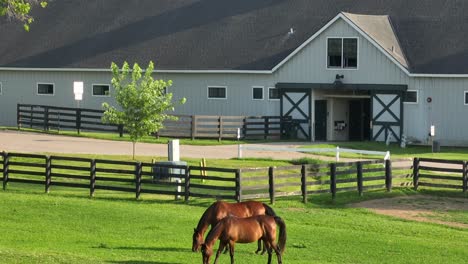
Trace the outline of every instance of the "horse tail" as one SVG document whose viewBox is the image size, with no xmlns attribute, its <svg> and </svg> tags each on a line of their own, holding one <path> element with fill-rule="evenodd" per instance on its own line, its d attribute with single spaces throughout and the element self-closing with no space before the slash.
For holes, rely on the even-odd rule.
<svg viewBox="0 0 468 264">
<path fill-rule="evenodd" d="M 264 203 L 263 204 L 263 205 L 265 209 L 265 214 L 271 216 L 276 216 L 276 214 L 274 210 L 268 205 Z"/>
<path fill-rule="evenodd" d="M 274 218 L 276 223 L 279 227 L 279 233 L 278 244 L 281 255 L 282 255 L 285 249 L 287 237 L 286 231 L 286 227 L 285 223 L 281 217 L 275 216 Z"/>
</svg>

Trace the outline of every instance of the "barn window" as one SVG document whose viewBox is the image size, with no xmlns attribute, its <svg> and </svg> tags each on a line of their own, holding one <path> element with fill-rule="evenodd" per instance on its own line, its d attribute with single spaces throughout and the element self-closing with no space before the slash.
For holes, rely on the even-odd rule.
<svg viewBox="0 0 468 264">
<path fill-rule="evenodd" d="M 253 94 L 252 95 L 253 100 L 263 100 L 263 87 L 253 87 L 252 90 Z"/>
<path fill-rule="evenodd" d="M 226 87 L 216 87 L 212 86 L 214 87 L 208 87 L 208 99 L 225 99 L 227 98 L 226 93 Z"/>
<path fill-rule="evenodd" d="M 358 61 L 358 38 L 327 38 L 327 67 L 330 68 L 355 69 L 357 69 Z"/>
<path fill-rule="evenodd" d="M 48 83 L 38 83 L 37 86 L 37 94 L 40 95 L 54 95 L 54 84 Z"/>
<path fill-rule="evenodd" d="M 95 96 L 110 96 L 110 85 L 106 84 L 93 84 L 92 87 L 92 95 Z"/>
<path fill-rule="evenodd" d="M 407 90 L 404 95 L 404 97 L 403 102 L 409 104 L 417 104 L 418 102 L 418 90 Z"/>
<path fill-rule="evenodd" d="M 468 105 L 468 91 L 464 91 L 464 104 L 467 105 Z"/>
<path fill-rule="evenodd" d="M 271 88 L 273 87 L 269 88 L 269 99 L 272 100 L 278 100 L 280 99 L 279 90 L 278 88 Z"/>
</svg>

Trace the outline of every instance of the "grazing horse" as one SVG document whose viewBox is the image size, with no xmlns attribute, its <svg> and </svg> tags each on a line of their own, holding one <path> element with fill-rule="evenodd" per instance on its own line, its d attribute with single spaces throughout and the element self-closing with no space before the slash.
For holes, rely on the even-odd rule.
<svg viewBox="0 0 468 264">
<path fill-rule="evenodd" d="M 223 219 L 213 228 L 209 232 L 204 243 L 201 248 L 202 254 L 203 264 L 209 264 L 210 258 L 213 254 L 213 247 L 217 240 L 220 239 L 220 245 L 216 255 L 214 263 L 216 264 L 221 251 L 228 245 L 232 264 L 234 263 L 234 252 L 235 242 L 244 243 L 250 243 L 261 239 L 266 247 L 268 254 L 268 264 L 271 264 L 272 250 L 275 251 L 279 264 L 282 264 L 282 255 L 285 248 L 287 235 L 286 234 L 286 226 L 283 220 L 279 217 L 275 216 L 260 215 L 247 218 L 227 217 Z M 279 232 L 278 243 L 276 243 L 276 232 L 277 224 L 279 227 Z"/>
<path fill-rule="evenodd" d="M 217 201 L 210 206 L 203 214 L 199 221 L 197 226 L 194 230 L 193 238 L 192 251 L 194 252 L 198 252 L 201 245 L 204 241 L 204 237 L 203 237 L 209 226 L 213 227 L 222 219 L 228 216 L 234 216 L 243 218 L 258 215 L 264 215 L 277 216 L 273 209 L 269 206 L 261 202 L 253 201 L 248 201 L 236 203 L 230 203 L 222 201 Z M 257 254 L 261 249 L 261 240 L 258 243 L 258 248 L 256 252 Z M 262 254 L 264 253 L 265 249 L 264 247 Z"/>
</svg>

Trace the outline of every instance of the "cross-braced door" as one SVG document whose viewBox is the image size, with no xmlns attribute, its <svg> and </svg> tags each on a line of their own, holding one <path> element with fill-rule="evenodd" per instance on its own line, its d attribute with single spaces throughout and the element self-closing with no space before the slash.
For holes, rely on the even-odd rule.
<svg viewBox="0 0 468 264">
<path fill-rule="evenodd" d="M 284 88 L 286 89 L 280 89 L 281 115 L 283 117 L 291 117 L 294 122 L 298 124 L 298 137 L 300 138 L 311 139 L 311 89 L 290 89 Z"/>
<path fill-rule="evenodd" d="M 395 142 L 400 142 L 403 129 L 403 111 L 402 92 L 382 92 L 376 91 L 372 93 L 372 139 L 375 141 L 386 141 L 390 136 L 390 141 Z"/>
</svg>

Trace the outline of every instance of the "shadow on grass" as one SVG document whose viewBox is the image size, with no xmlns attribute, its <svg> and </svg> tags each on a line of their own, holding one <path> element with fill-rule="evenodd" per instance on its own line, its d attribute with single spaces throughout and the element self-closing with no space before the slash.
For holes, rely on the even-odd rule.
<svg viewBox="0 0 468 264">
<path fill-rule="evenodd" d="M 125 261 L 111 261 L 108 263 L 112 263 L 129 264 L 183 264 L 180 262 L 167 262 L 153 261 L 149 261 L 131 260 L 127 260 Z"/>
</svg>

